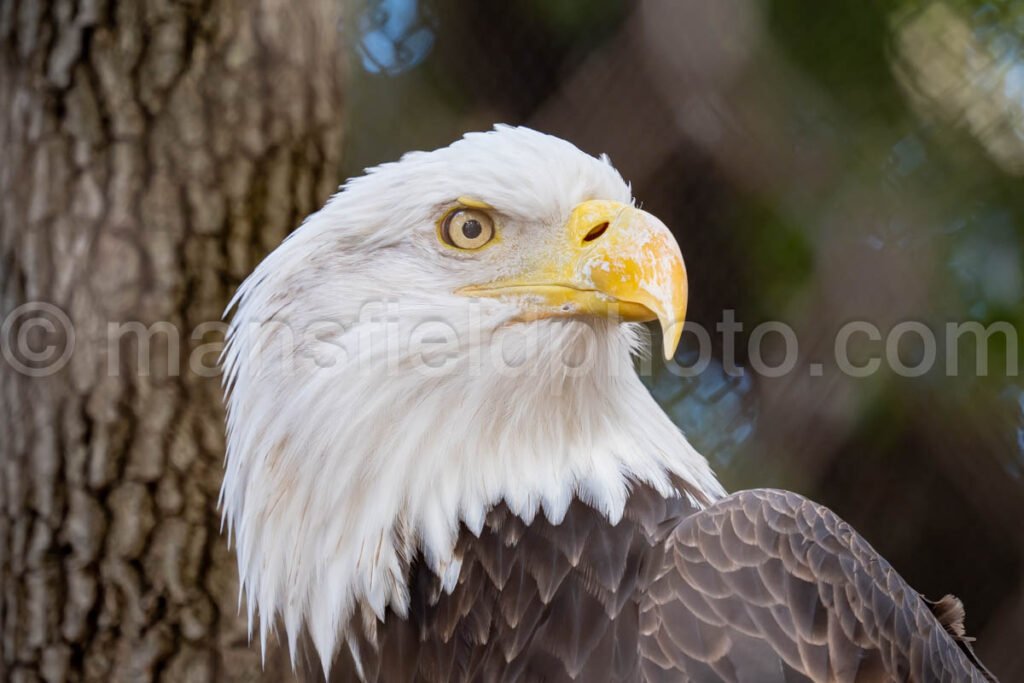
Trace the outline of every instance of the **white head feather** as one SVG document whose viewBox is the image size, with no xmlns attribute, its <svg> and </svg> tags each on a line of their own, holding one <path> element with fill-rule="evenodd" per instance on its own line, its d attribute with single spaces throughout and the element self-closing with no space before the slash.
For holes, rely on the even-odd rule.
<svg viewBox="0 0 1024 683">
<path fill-rule="evenodd" d="M 577 203 L 593 198 L 632 203 L 630 189 L 606 159 L 588 156 L 567 142 L 526 129 L 501 126 L 490 132 L 470 134 L 444 149 L 409 154 L 349 182 L 259 265 L 238 291 L 224 359 L 229 414 L 227 465 L 220 499 L 230 535 L 234 537 L 251 628 L 258 609 L 262 643 L 278 614 L 283 618 L 294 658 L 296 635 L 305 623 L 326 669 L 357 608 L 382 619 L 388 607 L 401 616 L 407 608 L 406 568 L 417 552 L 452 587 L 460 569 L 453 550 L 461 522 L 478 534 L 487 510 L 501 500 L 526 521 L 540 512 L 556 523 L 577 496 L 616 522 L 621 515 L 631 481 L 643 481 L 673 496 L 672 474 L 713 499 L 722 491 L 706 463 L 655 403 L 634 372 L 631 355 L 638 350 L 637 326 L 596 320 L 568 319 L 511 324 L 519 309 L 509 302 L 471 300 L 453 293 L 460 287 L 505 277 L 540 252 Z M 466 196 L 488 203 L 502 216 L 502 243 L 469 256 L 439 244 L 435 223 L 456 198 Z"/>
</svg>

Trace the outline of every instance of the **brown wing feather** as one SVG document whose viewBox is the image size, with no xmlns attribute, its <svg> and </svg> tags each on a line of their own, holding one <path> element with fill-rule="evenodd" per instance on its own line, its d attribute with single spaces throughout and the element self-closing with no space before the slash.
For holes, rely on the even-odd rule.
<svg viewBox="0 0 1024 683">
<path fill-rule="evenodd" d="M 788 491 L 756 490 L 735 494 L 681 521 L 667 541 L 667 550 L 660 569 L 640 603 L 640 646 L 642 675 L 649 681 L 729 681 L 763 683 L 798 681 L 827 681 L 866 683 L 876 681 L 987 681 L 987 674 L 977 667 L 967 645 L 952 638 L 923 599 L 857 533 L 827 509 Z"/>
<path fill-rule="evenodd" d="M 661 565 L 665 539 L 682 518 L 697 509 L 684 497 L 667 500 L 651 489 L 637 484 L 628 500 L 623 519 L 613 527 L 599 512 L 576 499 L 559 525 L 553 525 L 540 515 L 527 525 L 501 504 L 489 513 L 479 538 L 463 528 L 455 552 L 463 560 L 459 580 L 450 595 L 439 590 L 439 581 L 419 559 L 409 567 L 411 603 L 407 620 L 389 612 L 384 623 L 376 624 L 374 638 L 365 635 L 358 622 L 351 627 L 359 662 L 345 643 L 331 668 L 331 681 L 356 681 L 360 665 L 365 681 L 421 681 L 426 682 L 491 681 L 641 681 L 638 644 L 639 595 Z M 315 656 L 303 658 L 307 681 L 324 680 Z"/>
<path fill-rule="evenodd" d="M 965 645 L 946 632 L 962 633 L 962 610 L 948 599 L 934 605 L 945 621 L 937 621 L 930 608 L 863 539 L 827 510 L 791 493 L 761 490 L 736 494 L 700 511 L 685 498 L 665 499 L 646 486 L 635 486 L 621 521 L 613 526 L 597 512 L 577 499 L 557 526 L 540 516 L 528 525 L 500 505 L 489 513 L 480 538 L 463 529 L 455 552 L 463 561 L 459 581 L 450 595 L 441 590 L 439 580 L 418 559 L 409 567 L 410 603 L 406 620 L 391 612 L 367 634 L 355 622 L 331 669 L 331 681 L 355 681 L 360 667 L 365 681 L 588 681 L 725 681 L 763 683 L 806 681 L 869 683 L 877 681 L 984 681 Z M 310 681 L 324 680 L 315 656 L 302 657 Z"/>
</svg>

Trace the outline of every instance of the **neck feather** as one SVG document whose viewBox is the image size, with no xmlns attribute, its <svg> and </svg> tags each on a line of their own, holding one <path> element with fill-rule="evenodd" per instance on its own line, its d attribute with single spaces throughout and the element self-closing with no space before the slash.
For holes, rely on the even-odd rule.
<svg viewBox="0 0 1024 683">
<path fill-rule="evenodd" d="M 644 482 L 666 496 L 690 495 L 699 503 L 719 497 L 722 491 L 706 463 L 655 403 L 633 369 L 631 355 L 638 345 L 635 326 L 567 320 L 532 323 L 534 342 L 516 337 L 518 326 L 501 326 L 474 351 L 436 362 L 412 368 L 409 356 L 374 352 L 360 364 L 342 363 L 312 375 L 295 368 L 242 368 L 240 359 L 253 352 L 254 341 L 233 339 L 229 352 L 229 456 L 221 504 L 235 540 L 251 626 L 258 607 L 262 642 L 276 614 L 282 614 L 294 657 L 296 637 L 305 623 L 326 668 L 342 633 L 358 608 L 382 620 L 388 608 L 403 616 L 408 606 L 407 568 L 417 553 L 452 588 L 460 570 L 454 548 L 461 525 L 478 535 L 488 509 L 501 501 L 528 524 L 538 513 L 559 524 L 574 497 L 590 505 L 614 524 L 620 519 L 631 485 Z M 689 490 L 677 491 L 672 480 L 685 482 Z M 582 353 L 576 363 L 562 351 Z"/>
</svg>

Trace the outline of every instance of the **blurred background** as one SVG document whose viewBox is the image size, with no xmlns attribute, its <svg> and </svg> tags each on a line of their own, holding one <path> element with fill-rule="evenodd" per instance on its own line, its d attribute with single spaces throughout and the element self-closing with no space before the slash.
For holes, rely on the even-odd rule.
<svg viewBox="0 0 1024 683">
<path fill-rule="evenodd" d="M 523 124 L 564 137 L 591 153 L 608 153 L 643 205 L 673 228 L 688 264 L 691 320 L 709 330 L 714 358 L 698 375 L 681 378 L 653 356 L 648 377 L 653 393 L 731 488 L 785 487 L 819 500 L 851 523 L 925 596 L 959 595 L 967 607 L 966 627 L 982 660 L 1004 681 L 1024 680 L 1024 387 L 1017 373 L 1020 340 L 996 334 L 985 340 L 988 372 L 978 372 L 972 335 L 957 350 L 959 373 L 947 373 L 946 323 L 1024 324 L 1024 2 L 968 0 L 587 0 L 275 2 L 5 2 L 0 2 L 0 75 L 3 316 L 32 301 L 52 301 L 74 320 L 78 344 L 69 366 L 45 378 L 3 373 L 2 503 L 3 656 L 0 678 L 15 680 L 251 680 L 261 669 L 235 611 L 234 561 L 219 534 L 216 504 L 223 445 L 218 379 L 143 373 L 130 361 L 140 342 L 126 338 L 118 377 L 102 371 L 96 349 L 109 320 L 170 321 L 190 330 L 216 319 L 240 279 L 345 178 L 412 149 L 431 149 L 498 122 Z M 922 376 L 905 378 L 888 367 L 861 379 L 839 371 L 832 351 L 838 331 L 849 321 L 869 321 L 885 335 L 899 322 L 917 321 L 936 331 L 938 363 Z M 790 325 L 800 343 L 795 370 L 775 378 L 751 371 L 747 340 L 755 326 L 770 319 Z M 211 327 L 177 347 L 158 337 L 146 351 L 171 361 L 218 337 Z M 728 309 L 743 326 L 735 341 L 736 372 L 717 326 Z M 884 343 L 859 336 L 850 341 L 857 364 L 884 355 Z M 910 333 L 898 349 L 907 366 L 921 360 L 924 346 Z M 677 361 L 693 365 L 698 339 L 685 333 Z M 765 362 L 779 363 L 778 335 L 765 338 Z"/>
<path fill-rule="evenodd" d="M 977 372 L 972 336 L 961 344 L 958 376 L 947 376 L 943 332 L 947 322 L 1024 323 L 1024 2 L 971 0 L 874 2 L 799 2 L 792 0 L 680 0 L 463 3 L 441 0 L 387 0 L 362 5 L 345 25 L 353 51 L 344 165 L 346 176 L 412 149 L 431 149 L 494 122 L 521 123 L 564 137 L 590 153 L 608 153 L 642 204 L 673 228 L 688 263 L 691 319 L 709 330 L 716 359 L 696 377 L 680 378 L 655 363 L 652 390 L 694 444 L 710 458 L 728 489 L 769 486 L 793 489 L 830 506 L 855 526 L 915 587 L 934 599 L 950 591 L 962 597 L 980 655 L 1004 681 L 1024 679 L 1024 390 L 1003 335 L 990 336 L 988 376 Z M 832 345 L 841 326 L 855 320 L 871 322 L 885 334 L 898 322 L 919 321 L 937 332 L 939 363 L 922 377 L 906 378 L 885 368 L 867 378 L 850 378 L 834 366 Z M 801 359 L 794 371 L 775 379 L 750 371 L 746 357 L 749 332 L 763 320 L 780 320 L 796 330 Z M 722 367 L 722 337 L 715 328 L 729 308 L 744 327 L 736 339 L 737 378 Z M 906 365 L 920 361 L 922 344 L 910 333 L 899 347 Z M 856 364 L 884 354 L 880 343 L 863 343 Z M 680 363 L 695 363 L 696 339 L 685 334 Z M 765 337 L 765 362 L 781 362 L 770 354 L 773 336 Z M 811 362 L 824 364 L 819 378 L 807 371 Z"/>
</svg>

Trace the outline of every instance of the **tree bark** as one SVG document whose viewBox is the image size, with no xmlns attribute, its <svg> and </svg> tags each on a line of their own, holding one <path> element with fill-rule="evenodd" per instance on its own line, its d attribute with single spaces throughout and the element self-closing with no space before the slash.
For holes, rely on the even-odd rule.
<svg viewBox="0 0 1024 683">
<path fill-rule="evenodd" d="M 235 559 L 221 533 L 217 506 L 224 447 L 220 381 L 211 370 L 223 329 L 204 324 L 219 319 L 230 294 L 258 260 L 334 190 L 338 182 L 344 61 L 338 0 L 218 0 L 111 2 L 100 0 L 0 0 L 0 317 L 4 322 L 0 368 L 0 681 L 279 680 L 289 669 L 273 651 L 262 675 L 258 644 L 250 645 L 239 606 Z"/>
</svg>

